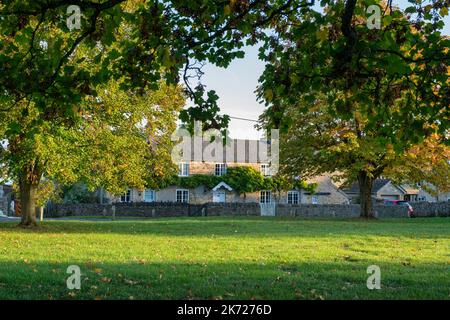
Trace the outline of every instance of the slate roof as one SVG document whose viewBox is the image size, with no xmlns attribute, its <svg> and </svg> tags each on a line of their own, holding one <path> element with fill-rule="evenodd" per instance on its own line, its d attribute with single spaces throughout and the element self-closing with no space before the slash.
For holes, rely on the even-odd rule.
<svg viewBox="0 0 450 320">
<path fill-rule="evenodd" d="M 229 139 L 228 144 L 224 146 L 221 141 L 217 143 L 217 149 L 220 150 L 218 157 L 222 162 L 257 163 L 268 163 L 270 160 L 270 141 L 265 140 Z M 187 154 L 188 159 L 183 155 L 183 161 L 211 161 L 203 158 L 203 151 L 207 153 L 207 147 L 212 142 L 206 141 L 202 141 L 201 146 L 201 150 L 198 150 L 197 158 L 195 154 L 195 139 L 183 139 L 179 146 L 184 150 L 190 151 L 190 156 L 188 151 Z M 241 151 L 242 154 L 238 155 L 238 147 Z"/>
<path fill-rule="evenodd" d="M 373 182 L 372 193 L 376 193 L 383 187 L 391 181 L 388 179 L 377 179 Z M 357 193 L 357 195 L 360 191 L 358 182 L 354 182 L 350 187 L 346 188 L 342 188 L 342 190 L 346 193 Z"/>
</svg>

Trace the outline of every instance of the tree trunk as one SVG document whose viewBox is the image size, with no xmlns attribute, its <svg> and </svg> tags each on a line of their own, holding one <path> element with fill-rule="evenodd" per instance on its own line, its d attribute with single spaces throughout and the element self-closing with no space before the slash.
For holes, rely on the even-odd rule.
<svg viewBox="0 0 450 320">
<path fill-rule="evenodd" d="M 368 172 L 360 172 L 358 175 L 358 180 L 360 192 L 360 216 L 366 218 L 374 218 L 373 206 L 372 201 L 372 195 L 373 178 L 368 176 Z"/>
<path fill-rule="evenodd" d="M 37 226 L 36 217 L 36 205 L 37 185 L 31 183 L 27 181 L 20 181 L 20 194 L 21 206 L 22 210 L 21 213 L 22 217 L 20 225 L 23 226 Z"/>
</svg>

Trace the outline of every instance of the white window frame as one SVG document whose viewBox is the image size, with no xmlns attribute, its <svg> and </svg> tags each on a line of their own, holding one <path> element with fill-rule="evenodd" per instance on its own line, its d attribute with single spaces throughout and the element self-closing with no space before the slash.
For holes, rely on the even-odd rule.
<svg viewBox="0 0 450 320">
<path fill-rule="evenodd" d="M 156 191 L 153 189 L 145 189 L 144 192 L 144 202 L 155 202 L 156 200 Z M 149 201 L 147 201 L 146 196 L 148 192 L 151 192 L 152 196 L 152 199 Z"/>
<path fill-rule="evenodd" d="M 259 202 L 262 203 L 271 203 L 272 201 L 272 195 L 271 191 L 267 190 L 261 190 L 260 193 Z"/>
<path fill-rule="evenodd" d="M 175 202 L 180 203 L 189 203 L 189 190 L 187 189 L 176 189 L 175 196 Z M 181 192 L 181 196 L 180 200 L 182 201 L 178 201 L 178 193 Z M 185 194 L 187 194 L 186 198 L 185 199 Z"/>
<path fill-rule="evenodd" d="M 179 165 L 179 172 L 178 176 L 183 177 L 185 177 L 189 176 L 190 167 L 190 163 L 186 162 L 180 162 Z"/>
<path fill-rule="evenodd" d="M 270 164 L 264 163 L 260 165 L 260 171 L 263 176 L 271 176 Z"/>
<path fill-rule="evenodd" d="M 215 166 L 215 173 L 214 171 L 215 176 L 221 176 L 225 174 L 226 174 L 227 170 L 227 164 L 225 163 L 216 163 Z"/>
<path fill-rule="evenodd" d="M 130 189 L 128 189 L 125 193 L 120 196 L 120 202 L 123 203 L 130 203 L 132 198 L 132 190 Z"/>
<path fill-rule="evenodd" d="M 293 190 L 289 191 L 288 190 L 287 197 L 287 203 L 290 204 L 299 204 L 300 202 L 300 195 L 299 191 Z M 294 194 L 297 198 L 295 203 L 294 199 Z M 290 203 L 290 195 L 292 200 Z"/>
<path fill-rule="evenodd" d="M 312 195 L 311 198 L 311 203 L 314 204 L 318 204 L 319 202 L 319 197 L 316 195 Z"/>
</svg>

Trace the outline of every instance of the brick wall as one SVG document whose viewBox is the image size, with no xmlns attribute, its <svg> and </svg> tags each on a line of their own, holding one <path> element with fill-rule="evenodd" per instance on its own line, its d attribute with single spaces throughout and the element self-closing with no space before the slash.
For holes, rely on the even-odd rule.
<svg viewBox="0 0 450 320">
<path fill-rule="evenodd" d="M 166 202 L 155 202 L 153 203 L 145 203 L 115 204 L 116 212 L 116 216 L 145 217 L 197 216 L 206 215 L 210 216 L 231 215 L 247 215 L 260 216 L 260 207 L 258 203 L 209 203 L 202 205 Z M 276 204 L 276 216 L 317 217 L 344 217 L 342 218 L 358 217 L 360 208 L 358 204 L 338 205 L 322 205 L 302 204 L 298 205 L 280 204 Z M 48 216 L 112 216 L 112 205 L 88 204 L 57 204 L 50 214 L 50 211 Z M 439 216 L 446 217 L 450 216 L 450 202 L 443 202 L 439 203 L 414 203 L 415 215 L 423 217 L 428 217 Z M 390 206 L 378 205 L 374 207 L 377 217 L 381 218 L 392 217 L 407 217 L 407 208 L 402 206 Z"/>
</svg>

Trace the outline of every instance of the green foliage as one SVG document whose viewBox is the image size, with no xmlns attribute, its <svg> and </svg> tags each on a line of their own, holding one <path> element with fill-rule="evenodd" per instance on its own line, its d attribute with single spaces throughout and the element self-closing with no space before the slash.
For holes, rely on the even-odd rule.
<svg viewBox="0 0 450 320">
<path fill-rule="evenodd" d="M 227 172 L 223 176 L 218 176 L 207 174 L 196 174 L 186 177 L 180 177 L 174 176 L 168 183 L 161 186 L 161 187 L 165 187 L 169 185 L 176 185 L 184 188 L 193 189 L 202 186 L 204 186 L 209 189 L 213 188 L 218 184 L 223 181 L 240 194 L 252 193 L 262 190 L 270 190 L 276 192 L 287 191 L 295 188 L 305 190 L 309 192 L 314 192 L 317 186 L 314 184 L 309 184 L 301 180 L 277 175 L 270 177 L 265 177 L 257 170 L 249 166 L 235 166 L 227 168 Z"/>
<path fill-rule="evenodd" d="M 96 87 L 112 79 L 122 79 L 122 89 L 155 89 L 161 79 L 171 84 L 178 84 L 182 73 L 188 94 L 197 106 L 182 113 L 185 120 L 203 119 L 212 127 L 226 125 L 229 119 L 218 114 L 217 97 L 213 91 L 206 93 L 203 86 L 191 88 L 188 80 L 201 74 L 201 64 L 206 61 L 221 67 L 227 67 L 233 59 L 244 57 L 242 46 L 255 44 L 262 35 L 261 31 L 271 26 L 279 15 L 305 5 L 295 1 L 289 2 L 253 0 L 247 3 L 212 0 L 198 1 L 169 0 L 165 1 L 149 0 L 140 1 L 130 0 L 81 1 L 37 0 L 33 1 L 10 0 L 0 3 L 0 42 L 5 45 L 0 46 L 0 109 L 7 110 L 20 100 L 32 101 L 43 110 L 55 112 L 52 106 L 57 105 L 57 112 L 67 118 L 74 116 L 73 105 L 82 101 L 86 96 L 95 95 Z M 69 16 L 66 12 L 68 5 L 79 5 L 82 13 L 81 29 L 68 30 L 66 20 Z"/>
<path fill-rule="evenodd" d="M 262 174 L 254 168 L 250 167 L 240 166 L 242 167 L 231 167 L 227 168 L 227 173 L 223 177 L 223 181 L 229 185 L 237 192 L 240 194 L 252 193 L 260 190 L 264 190 L 264 178 Z"/>
<path fill-rule="evenodd" d="M 178 177 L 178 180 L 176 184 L 184 188 L 192 189 L 196 188 L 200 186 L 204 186 L 210 189 L 214 188 L 221 181 L 222 181 L 221 177 L 216 176 L 212 175 L 202 174 L 196 174 L 186 177 Z"/>
<path fill-rule="evenodd" d="M 267 37 L 259 56 L 269 63 L 261 77 L 257 95 L 269 106 L 261 119 L 261 127 L 282 129 L 280 162 L 284 173 L 295 172 L 304 177 L 335 173 L 353 182 L 361 174 L 373 179 L 395 166 L 403 166 L 408 159 L 405 155 L 413 146 L 421 143 L 433 134 L 438 134 L 447 144 L 450 114 L 449 75 L 449 56 L 450 38 L 442 36 L 439 30 L 442 20 L 438 15 L 433 18 L 422 15 L 418 21 L 413 21 L 397 8 L 388 8 L 380 1 L 335 2 L 321 1 L 325 14 L 309 9 L 291 13 L 279 22 L 277 32 Z M 370 4 L 381 4 L 383 25 L 380 29 L 369 29 L 366 24 L 365 8 Z M 433 7 L 427 7 L 430 12 L 442 7 L 443 2 L 436 1 Z M 418 12 L 420 6 L 414 5 L 408 12 Z"/>
<path fill-rule="evenodd" d="M 171 155 L 172 146 L 171 135 L 176 128 L 176 118 L 185 101 L 180 88 L 161 84 L 156 91 L 147 90 L 143 96 L 130 91 L 120 90 L 120 82 L 113 81 L 104 86 L 97 86 L 98 97 L 89 96 L 81 103 L 75 106 L 77 114 L 71 121 L 64 117 L 57 117 L 39 109 L 35 102 L 31 101 L 26 104 L 19 104 L 4 116 L 0 121 L 14 123 L 15 119 L 21 120 L 13 127 L 0 127 L 0 137 L 6 141 L 5 146 L 0 154 L 0 162 L 4 164 L 0 169 L 3 177 L 17 182 L 23 179 L 24 171 L 30 173 L 26 176 L 35 180 L 29 181 L 37 185 L 43 180 L 54 181 L 61 185 L 69 185 L 82 180 L 90 190 L 101 187 L 114 194 L 120 194 L 128 187 L 144 188 L 156 185 L 176 172 L 176 167 L 172 164 Z M 52 193 L 47 191 L 45 198 Z"/>
<path fill-rule="evenodd" d="M 85 184 L 81 183 L 76 183 L 71 186 L 63 188 L 63 199 L 62 199 L 64 203 L 98 203 L 98 194 L 94 191 L 90 191 Z"/>
</svg>

